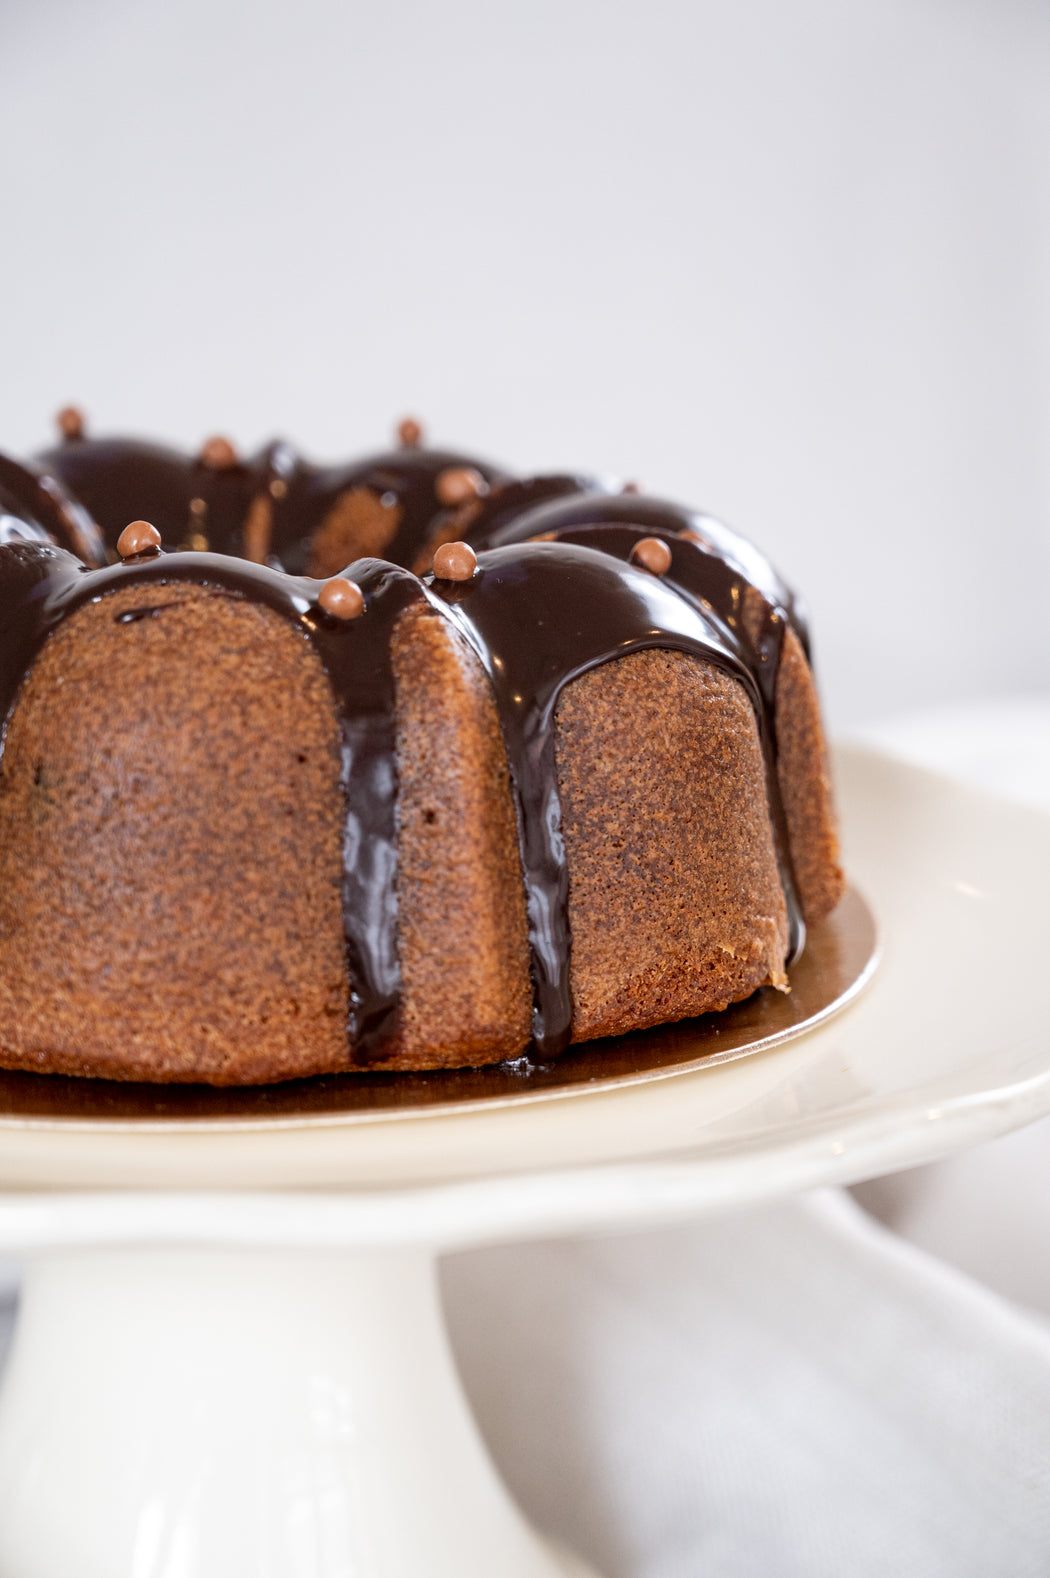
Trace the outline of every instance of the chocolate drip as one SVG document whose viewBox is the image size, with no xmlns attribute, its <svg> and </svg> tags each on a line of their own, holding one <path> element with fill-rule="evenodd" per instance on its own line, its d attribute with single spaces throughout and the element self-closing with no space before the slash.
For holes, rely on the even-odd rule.
<svg viewBox="0 0 1050 1578">
<path fill-rule="evenodd" d="M 805 944 L 805 925 L 798 894 L 777 764 L 776 689 L 784 638 L 789 621 L 786 610 L 770 601 L 729 560 L 701 546 L 694 538 L 650 526 L 583 526 L 558 533 L 556 542 L 587 547 L 629 562 L 635 545 L 654 529 L 667 546 L 671 562 L 662 579 L 684 597 L 709 623 L 713 623 L 753 680 L 758 702 L 757 716 L 766 770 L 767 799 L 789 923 L 788 963 L 798 959 Z"/>
<path fill-rule="evenodd" d="M 433 581 L 429 587 L 480 658 L 494 689 L 517 803 L 534 985 L 533 1039 L 541 1060 L 558 1055 L 569 1042 L 572 1016 L 567 876 L 555 761 L 554 722 L 558 698 L 569 683 L 595 667 L 633 651 L 656 647 L 681 651 L 721 668 L 744 686 L 761 721 L 764 715 L 762 695 L 740 645 L 722 622 L 660 580 L 591 547 L 558 543 L 525 543 L 482 553 L 474 579 L 468 582 Z"/>
<path fill-rule="evenodd" d="M 265 605 L 289 621 L 314 643 L 331 682 L 341 727 L 341 780 L 346 806 L 342 848 L 344 924 L 351 995 L 348 1034 L 358 1063 L 376 1059 L 396 1031 L 401 982 L 397 940 L 396 850 L 396 744 L 391 639 L 400 612 L 426 595 L 411 574 L 383 561 L 361 560 L 348 571 L 365 596 L 365 612 L 352 622 L 326 615 L 317 602 L 323 582 L 287 576 L 267 567 L 212 554 L 157 555 L 91 572 L 63 550 L 30 541 L 9 544 L 0 554 L 0 717 L 7 718 L 25 675 L 47 637 L 77 608 L 126 586 L 143 586 L 143 606 L 116 616 L 126 624 L 160 611 L 147 600 L 150 587 L 186 581 Z"/>
<path fill-rule="evenodd" d="M 333 685 L 339 706 L 342 738 L 342 784 L 345 800 L 343 840 L 343 909 L 351 992 L 350 1038 L 356 1062 L 369 1062 L 381 1056 L 397 1030 L 401 983 L 397 930 L 397 778 L 395 692 L 390 646 L 398 618 L 407 607 L 423 599 L 422 587 L 408 572 L 379 560 L 363 560 L 353 567 L 353 576 L 365 597 L 365 614 L 350 622 L 324 616 L 312 634 Z"/>
<path fill-rule="evenodd" d="M 105 562 L 105 551 L 95 524 L 87 512 L 69 496 L 62 486 L 45 467 L 22 464 L 0 453 L 0 543 L 20 538 L 44 542 L 53 540 L 89 564 L 99 565 Z"/>
</svg>

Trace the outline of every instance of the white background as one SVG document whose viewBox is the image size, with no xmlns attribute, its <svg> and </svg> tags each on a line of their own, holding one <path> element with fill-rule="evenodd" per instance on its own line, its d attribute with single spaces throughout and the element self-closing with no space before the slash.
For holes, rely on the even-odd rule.
<svg viewBox="0 0 1050 1578">
<path fill-rule="evenodd" d="M 814 607 L 821 681 L 837 728 L 914 705 L 1046 687 L 1050 679 L 1044 603 L 1050 560 L 1050 169 L 1050 12 L 1021 0 L 866 0 L 534 0 L 529 4 L 337 0 L 0 0 L 0 369 L 0 444 L 23 453 L 49 441 L 52 412 L 68 400 L 86 407 L 95 431 L 138 431 L 195 445 L 215 429 L 248 447 L 280 431 L 320 459 L 380 445 L 404 410 L 419 411 L 435 437 L 530 470 L 569 466 L 620 473 L 721 514 L 769 549 Z"/>
<path fill-rule="evenodd" d="M 822 684 L 835 728 L 953 700 L 956 722 L 885 733 L 886 743 L 1046 803 L 1047 702 L 979 706 L 980 698 L 1050 690 L 1046 594 L 1050 568 L 1050 10 L 1035 0 L 537 0 L 529 4 L 360 0 L 0 0 L 0 444 L 18 453 L 49 442 L 51 413 L 69 400 L 85 406 L 96 431 L 137 431 L 190 444 L 223 430 L 245 448 L 283 432 L 320 459 L 381 445 L 399 414 L 418 410 L 436 437 L 527 470 L 569 466 L 617 472 L 720 513 L 768 548 L 813 605 Z M 672 1242 L 665 1283 L 652 1276 L 652 1240 L 638 1240 L 651 1312 L 689 1294 L 713 1301 L 688 1323 L 702 1420 L 725 1379 L 777 1376 L 782 1437 L 770 1433 L 766 1400 L 740 1474 L 739 1543 L 751 1526 L 761 1449 L 784 1470 L 790 1529 L 825 1530 L 833 1479 L 877 1500 L 895 1571 L 907 1571 L 915 1459 L 898 1449 L 875 1475 L 851 1453 L 879 1441 L 832 1397 L 827 1459 L 813 1485 L 791 1479 L 813 1434 L 815 1385 L 836 1373 L 819 1319 L 808 1324 L 816 1363 L 780 1316 L 813 1285 L 818 1318 L 837 1308 L 804 1261 L 771 1298 L 766 1241 L 743 1255 L 737 1223 L 696 1230 L 690 1261 Z M 1047 1315 L 1047 1124 L 943 1166 L 868 1186 L 864 1199 L 905 1236 Z M 594 1343 L 595 1318 L 567 1322 L 562 1267 L 547 1371 L 522 1347 L 494 1353 L 490 1374 L 543 1398 L 546 1372 L 567 1400 L 564 1441 L 504 1466 L 535 1515 L 589 1507 L 609 1572 L 643 1569 L 612 1557 L 647 1440 L 627 1407 L 620 1436 L 600 1413 L 595 1440 L 631 1467 L 619 1504 L 573 1482 L 528 1481 L 528 1464 L 579 1462 L 580 1387 L 563 1386 L 564 1354 L 612 1356 L 588 1384 L 603 1409 L 641 1352 L 644 1402 L 689 1398 L 678 1347 L 662 1393 L 652 1387 L 655 1324 L 619 1348 Z M 480 1410 L 500 1447 L 499 1418 L 485 1409 L 485 1343 L 516 1329 L 491 1316 L 494 1298 L 529 1316 L 539 1250 L 493 1264 L 485 1305 L 483 1261 L 450 1268 L 450 1289 Z M 1020 1437 L 1006 1384 L 997 1387 L 1013 1455 L 1001 1456 L 981 1414 L 950 1446 L 933 1436 L 933 1472 L 973 1451 L 975 1494 L 955 1497 L 952 1538 L 987 1501 L 988 1457 L 1012 1470 Z M 891 1413 L 908 1387 L 923 1410 L 929 1354 L 899 1344 L 860 1352 L 867 1392 Z M 1020 1571 L 1003 1515 L 999 1559 L 922 1546 L 924 1575 Z M 1018 1396 L 1039 1399 L 1046 1371 L 979 1332 L 964 1372 L 1008 1358 Z M 756 1371 L 755 1320 L 768 1310 L 792 1342 Z M 719 1327 L 714 1303 L 750 1263 L 756 1286 Z M 722 1478 L 707 1505 L 667 1524 L 671 1536 L 709 1531 Z M 745 1443 L 738 1395 L 710 1456 Z M 876 1282 L 839 1337 L 875 1331 Z M 850 1522 L 846 1561 L 882 1554 Z M 659 1556 L 647 1503 L 637 1540 Z M 945 1322 L 927 1328 L 951 1359 Z M 687 1546 L 671 1572 L 700 1567 Z M 804 1372 L 791 1412 L 792 1361 Z"/>
</svg>

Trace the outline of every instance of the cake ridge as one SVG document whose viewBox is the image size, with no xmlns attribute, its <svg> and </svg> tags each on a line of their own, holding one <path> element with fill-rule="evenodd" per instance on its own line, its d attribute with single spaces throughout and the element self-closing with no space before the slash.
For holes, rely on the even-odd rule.
<svg viewBox="0 0 1050 1578">
<path fill-rule="evenodd" d="M 763 743 L 771 732 L 760 686 L 741 645 L 715 616 L 677 594 L 675 585 L 586 544 L 561 541 L 509 544 L 480 553 L 476 578 L 465 583 L 428 582 L 482 662 L 494 692 L 515 789 L 535 995 L 533 1038 L 540 1060 L 559 1055 L 570 1039 L 572 1011 L 569 978 L 568 876 L 561 833 L 554 742 L 554 712 L 563 690 L 583 674 L 629 653 L 655 647 L 682 652 L 718 667 L 744 686 L 755 711 Z M 805 933 L 787 852 L 778 848 L 792 955 L 800 950 Z M 780 800 L 774 772 L 768 772 L 767 785 L 774 830 L 783 817 L 772 805 Z M 512 618 L 525 604 L 526 618 Z"/>
<path fill-rule="evenodd" d="M 65 551 L 25 542 L 0 550 L 0 718 L 8 718 L 23 680 L 48 637 L 80 607 L 125 587 L 169 586 L 182 581 L 262 603 L 295 625 L 316 647 L 333 692 L 340 722 L 342 783 L 346 812 L 342 840 L 344 926 L 352 1004 L 346 1033 L 364 1062 L 394 1034 L 400 983 L 396 933 L 396 757 L 393 678 L 389 647 L 395 623 L 408 604 L 425 600 L 422 585 L 408 570 L 377 560 L 361 560 L 350 569 L 365 598 L 368 620 L 345 620 L 326 615 L 319 600 L 326 582 L 277 571 L 226 555 L 158 552 L 92 571 Z M 122 623 L 154 612 L 148 604 L 134 615 L 118 615 Z"/>
</svg>

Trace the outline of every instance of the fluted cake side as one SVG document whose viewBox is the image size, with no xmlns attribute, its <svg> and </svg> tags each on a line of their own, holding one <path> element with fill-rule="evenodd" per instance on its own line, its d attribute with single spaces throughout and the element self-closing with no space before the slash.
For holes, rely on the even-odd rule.
<svg viewBox="0 0 1050 1578">
<path fill-rule="evenodd" d="M 843 888 L 824 742 L 801 609 L 766 561 L 733 532 L 680 507 L 574 477 L 512 481 L 498 468 L 422 448 L 412 427 L 395 456 L 324 471 L 266 457 L 262 472 L 217 449 L 191 462 L 151 454 L 138 492 L 139 449 L 86 440 L 82 428 L 66 439 L 63 477 L 8 461 L 0 551 L 0 708 L 7 720 L 0 763 L 0 1066 L 112 1078 L 250 1083 L 352 1069 L 413 1070 L 557 1056 L 568 1044 L 723 1008 L 767 984 L 785 990 L 807 926 L 830 912 Z M 435 569 L 423 577 L 372 556 L 343 561 L 383 512 L 398 519 L 382 551 Z M 167 528 L 92 519 L 109 487 L 125 513 L 132 498 L 165 505 Z M 238 557 L 172 536 L 208 525 Z M 196 493 L 201 472 L 224 492 Z"/>
</svg>

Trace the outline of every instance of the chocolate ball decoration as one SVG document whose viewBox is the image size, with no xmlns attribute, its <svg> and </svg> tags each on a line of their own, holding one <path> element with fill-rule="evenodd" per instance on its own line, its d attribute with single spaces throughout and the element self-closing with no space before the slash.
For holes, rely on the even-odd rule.
<svg viewBox="0 0 1050 1578">
<path fill-rule="evenodd" d="M 333 577 L 324 583 L 318 597 L 319 605 L 326 613 L 335 618 L 348 621 L 358 617 L 364 612 L 364 598 L 360 588 L 356 583 L 342 577 Z"/>
<path fill-rule="evenodd" d="M 62 438 L 70 441 L 82 439 L 85 433 L 85 423 L 82 411 L 74 406 L 66 406 L 59 411 L 56 418 L 56 423 Z"/>
<path fill-rule="evenodd" d="M 200 452 L 200 463 L 209 469 L 217 471 L 230 470 L 238 464 L 238 456 L 234 445 L 225 436 L 213 436 L 206 441 Z"/>
<path fill-rule="evenodd" d="M 443 580 L 468 581 L 473 578 L 477 567 L 477 556 L 472 547 L 464 542 L 459 541 L 444 544 L 436 550 L 433 560 L 433 568 L 435 576 Z"/>
<path fill-rule="evenodd" d="M 122 560 L 126 560 L 151 554 L 159 553 L 161 545 L 161 534 L 150 522 L 139 520 L 130 523 L 120 534 L 117 544 L 117 550 Z"/>
<path fill-rule="evenodd" d="M 671 565 L 671 551 L 667 543 L 659 538 L 644 538 L 637 541 L 632 549 L 630 557 L 631 562 L 658 576 L 664 575 Z"/>
</svg>

